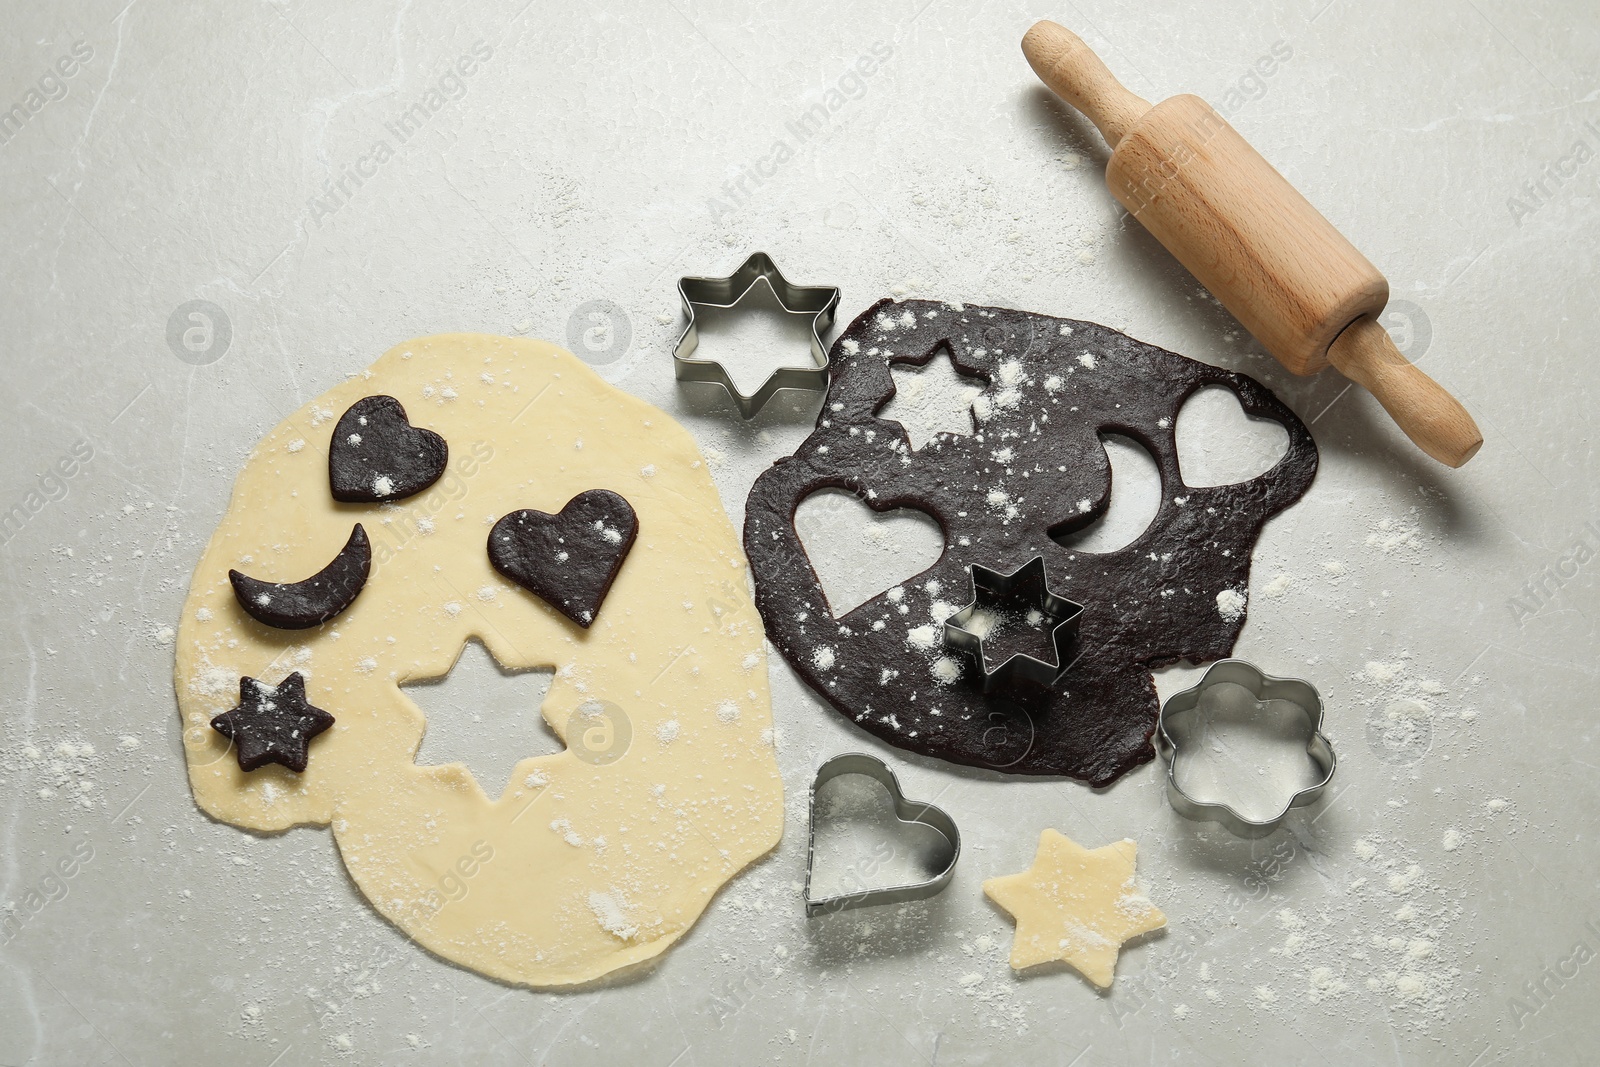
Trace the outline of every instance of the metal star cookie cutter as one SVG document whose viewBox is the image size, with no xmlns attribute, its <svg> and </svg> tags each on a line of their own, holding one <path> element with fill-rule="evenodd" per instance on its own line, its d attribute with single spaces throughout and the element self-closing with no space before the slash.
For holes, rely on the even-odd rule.
<svg viewBox="0 0 1600 1067">
<path fill-rule="evenodd" d="M 1069 664 L 1068 654 L 1084 607 L 1048 590 L 1043 555 L 1033 558 L 1008 575 L 977 564 L 968 567 L 974 596 L 972 602 L 944 620 L 944 636 L 946 644 L 971 654 L 979 666 L 985 693 L 1023 680 L 1041 686 L 1049 686 Z M 1053 663 L 1018 651 L 992 666 L 983 646 L 992 624 L 985 625 L 984 602 L 1008 599 L 1020 591 L 1026 598 L 1027 607 L 1054 621 L 1050 631 L 1050 639 L 1055 654 Z"/>
<path fill-rule="evenodd" d="M 960 855 L 960 838 L 958 829 L 948 814 L 933 804 L 906 800 L 893 770 L 876 757 L 862 753 L 845 753 L 830 758 L 818 768 L 811 787 L 808 847 L 803 894 L 807 918 L 824 913 L 885 904 L 900 903 L 927 898 L 937 894 L 949 883 Z M 919 882 L 863 889 L 857 892 L 818 898 L 812 897 L 811 888 L 816 852 L 816 797 L 821 786 L 835 778 L 849 774 L 865 775 L 883 784 L 890 795 L 896 816 L 901 823 L 927 826 L 943 836 L 950 846 L 950 859 L 937 874 Z"/>
<path fill-rule="evenodd" d="M 766 253 L 756 252 L 728 277 L 681 277 L 678 286 L 688 323 L 673 350 L 676 379 L 721 385 L 733 398 L 743 418 L 751 418 L 781 389 L 801 389 L 822 392 L 829 386 L 828 357 L 822 337 L 831 329 L 840 294 L 838 287 L 796 285 L 788 281 Z M 698 346 L 698 332 L 695 305 L 727 309 L 736 306 L 756 284 L 767 283 L 785 313 L 811 316 L 810 345 L 811 365 L 778 367 L 753 394 L 742 394 L 723 365 L 718 361 L 690 358 Z"/>
<path fill-rule="evenodd" d="M 1167 699 L 1159 715 L 1155 744 L 1168 764 L 1166 779 L 1169 802 L 1180 815 L 1195 821 L 1216 821 L 1238 837 L 1261 837 L 1275 830 L 1293 808 L 1312 804 L 1322 795 L 1333 776 L 1338 762 L 1330 741 L 1322 734 L 1323 706 L 1318 690 L 1306 680 L 1269 676 L 1250 663 L 1240 659 L 1222 659 L 1211 664 L 1198 684 Z M 1258 705 L 1279 699 L 1299 708 L 1305 717 L 1305 751 L 1320 772 L 1318 781 L 1293 793 L 1280 811 L 1266 819 L 1251 819 L 1226 802 L 1199 800 L 1184 790 L 1177 782 L 1177 763 L 1183 746 L 1197 734 L 1191 722 L 1205 690 L 1222 683 L 1235 683 L 1251 693 Z"/>
</svg>

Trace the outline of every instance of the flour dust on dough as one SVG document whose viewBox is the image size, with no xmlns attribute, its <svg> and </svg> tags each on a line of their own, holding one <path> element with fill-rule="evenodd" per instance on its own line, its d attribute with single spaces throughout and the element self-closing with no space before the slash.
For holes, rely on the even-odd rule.
<svg viewBox="0 0 1600 1067">
<path fill-rule="evenodd" d="M 761 624 L 747 592 L 746 562 L 702 458 L 688 433 L 662 412 L 609 386 L 571 355 L 544 342 L 479 335 L 440 335 L 405 343 L 285 420 L 252 453 L 194 575 L 179 633 L 175 678 L 192 790 L 199 806 L 218 819 L 257 831 L 330 824 L 348 872 L 377 911 L 436 954 L 499 980 L 541 988 L 577 984 L 656 956 L 687 932 L 721 886 L 778 844 L 783 818 Z M 465 765 L 417 766 L 425 716 L 399 687 L 409 681 L 443 676 L 474 637 L 508 668 L 555 668 L 540 711 L 568 750 L 520 761 L 503 796 L 486 796 Z M 638 536 L 589 630 L 494 571 L 485 546 L 495 520 L 518 508 L 557 513 L 573 496 L 599 487 L 622 495 L 638 515 Z M 350 405 L 372 394 L 397 397 L 414 425 L 442 434 L 450 447 L 447 471 L 429 490 L 397 503 L 339 504 L 330 496 L 327 451 L 335 423 Z M 237 703 L 241 675 L 276 684 L 295 670 L 304 676 L 310 700 L 335 715 L 336 725 L 313 741 L 303 775 L 273 765 L 246 774 L 209 721 Z M 373 538 L 372 576 L 349 610 L 315 630 L 273 630 L 239 609 L 226 573 L 238 566 L 264 581 L 293 581 L 323 566 L 359 520 Z"/>
</svg>

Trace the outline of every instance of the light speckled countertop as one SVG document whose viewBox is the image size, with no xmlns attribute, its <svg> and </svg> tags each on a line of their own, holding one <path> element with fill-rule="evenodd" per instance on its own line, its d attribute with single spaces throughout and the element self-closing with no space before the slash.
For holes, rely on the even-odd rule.
<svg viewBox="0 0 1600 1067">
<path fill-rule="evenodd" d="M 4 474 L 0 588 L 13 616 L 0 657 L 0 899 L 14 906 L 0 952 L 0 1064 L 621 1063 L 1575 1063 L 1593 1060 L 1600 961 L 1595 622 L 1600 516 L 1594 445 L 1600 17 L 1584 2 L 1253 0 L 1210 11 L 1166 0 L 1037 6 L 946 1 L 808 7 L 661 0 L 603 14 L 550 3 L 196 5 L 91 1 L 7 7 L 0 118 Z M 281 417 L 406 337 L 453 330 L 526 334 L 581 349 L 607 379 L 673 413 L 699 437 L 735 523 L 751 479 L 805 436 L 816 400 L 782 400 L 747 424 L 710 387 L 679 388 L 670 372 L 679 274 L 726 272 L 760 248 L 797 280 L 842 286 L 841 323 L 891 293 L 1002 305 L 1091 320 L 1263 380 L 1313 426 L 1323 465 L 1307 497 L 1269 525 L 1258 546 L 1241 656 L 1319 684 L 1342 763 L 1331 799 L 1253 844 L 1176 817 L 1150 764 L 1108 790 L 966 772 L 890 750 L 824 710 L 777 657 L 771 669 L 789 822 L 781 848 L 727 888 L 689 936 L 642 976 L 578 994 L 505 989 L 418 951 L 360 900 L 321 829 L 260 838 L 206 820 L 189 798 L 171 683 L 172 631 L 191 570 L 246 452 Z M 1036 84 L 1017 43 L 1039 16 L 1079 30 L 1136 93 L 1205 95 L 1390 277 L 1403 345 L 1474 412 L 1488 440 L 1477 460 L 1451 473 L 1414 453 L 1371 398 L 1332 375 L 1293 380 L 1248 339 L 1105 194 L 1099 137 Z M 847 748 L 882 754 L 914 797 L 938 797 L 966 836 L 954 884 L 933 902 L 806 923 L 799 899 L 810 769 Z M 1068 973 L 1012 977 L 1009 923 L 980 896 L 982 878 L 1024 868 L 1045 825 L 1090 844 L 1137 839 L 1141 880 L 1171 926 L 1125 951 L 1109 997 Z M 876 567 L 842 507 L 807 520 L 839 535 L 828 570 L 846 587 Z M 472 762 L 496 747 L 457 724 L 430 737 Z M 1158 679 L 1165 694 L 1193 675 L 1181 668 Z"/>
</svg>

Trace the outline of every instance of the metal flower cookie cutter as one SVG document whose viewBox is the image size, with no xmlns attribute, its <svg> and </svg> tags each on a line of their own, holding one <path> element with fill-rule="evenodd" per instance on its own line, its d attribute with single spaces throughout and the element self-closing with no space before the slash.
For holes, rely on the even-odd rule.
<svg viewBox="0 0 1600 1067">
<path fill-rule="evenodd" d="M 803 895 L 808 919 L 823 913 L 884 904 L 900 903 L 927 898 L 937 894 L 950 882 L 960 854 L 960 833 L 949 815 L 935 805 L 906 799 L 892 770 L 876 757 L 862 753 L 847 753 L 831 757 L 818 768 L 811 787 L 808 847 Z M 870 888 L 818 898 L 812 896 L 812 882 L 816 857 L 817 795 L 821 786 L 834 778 L 853 774 L 869 777 L 881 783 L 888 791 L 899 823 L 927 826 L 945 838 L 950 848 L 948 861 L 931 877 L 915 882 Z"/>
<path fill-rule="evenodd" d="M 756 252 L 728 277 L 680 277 L 678 288 L 688 322 L 673 351 L 676 379 L 721 385 L 735 401 L 743 418 L 752 418 L 778 390 L 788 388 L 821 392 L 827 390 L 829 380 L 827 352 L 822 337 L 831 329 L 840 294 L 838 287 L 797 285 L 788 281 L 766 253 Z M 758 284 L 768 285 L 785 314 L 810 317 L 810 365 L 778 367 L 753 394 L 741 394 L 722 362 L 691 358 L 699 341 L 695 307 L 733 308 Z"/>
<path fill-rule="evenodd" d="M 1217 822 L 1239 837 L 1259 837 L 1276 830 L 1291 809 L 1316 802 L 1332 779 L 1337 763 L 1331 743 L 1322 733 L 1323 706 L 1316 688 L 1304 680 L 1269 676 L 1242 659 L 1222 659 L 1211 664 L 1198 684 L 1169 698 L 1160 711 L 1155 744 L 1168 763 L 1166 779 L 1169 802 L 1178 813 L 1192 820 Z M 1191 782 L 1179 785 L 1179 764 L 1186 749 L 1209 742 L 1220 747 L 1239 764 L 1231 778 L 1210 784 L 1222 794 L 1221 798 Z M 1309 762 L 1297 779 L 1285 775 L 1270 777 L 1264 765 L 1255 764 L 1256 778 L 1243 773 L 1253 765 L 1252 757 L 1287 741 L 1302 742 Z M 1231 745 L 1218 730 L 1218 724 L 1243 727 Z M 1288 793 L 1281 806 L 1271 804 L 1271 797 Z"/>
</svg>

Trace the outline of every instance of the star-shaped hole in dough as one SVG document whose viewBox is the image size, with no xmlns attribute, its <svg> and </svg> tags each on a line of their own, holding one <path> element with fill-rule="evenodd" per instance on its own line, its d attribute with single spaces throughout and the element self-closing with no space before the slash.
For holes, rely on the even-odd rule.
<svg viewBox="0 0 1600 1067">
<path fill-rule="evenodd" d="M 985 392 L 986 384 L 983 379 L 965 374 L 951 360 L 947 349 L 941 346 L 928 360 L 919 366 L 905 361 L 891 361 L 889 368 L 896 392 L 878 413 L 882 418 L 898 421 L 905 429 L 913 451 L 920 449 L 940 433 L 971 436 L 975 429 L 972 403 Z"/>
<path fill-rule="evenodd" d="M 505 667 L 481 639 L 468 638 L 448 673 L 440 677 L 410 680 L 403 687 L 404 694 L 415 702 L 424 715 L 426 727 L 414 761 L 420 766 L 437 766 L 452 763 L 464 764 L 489 797 L 501 796 L 521 760 L 564 750 L 542 715 L 542 705 L 554 674 L 551 668 L 518 669 Z"/>
<path fill-rule="evenodd" d="M 1013 917 L 1016 923 L 1010 963 L 1016 971 L 1055 961 L 1065 962 L 1102 990 L 1111 986 L 1121 945 L 1134 937 L 1164 927 L 1166 918 L 1134 883 L 1137 844 L 1128 838 L 1089 851 L 1053 829 L 1044 829 L 1032 867 L 1022 872 L 984 881 L 984 894 Z"/>
</svg>

